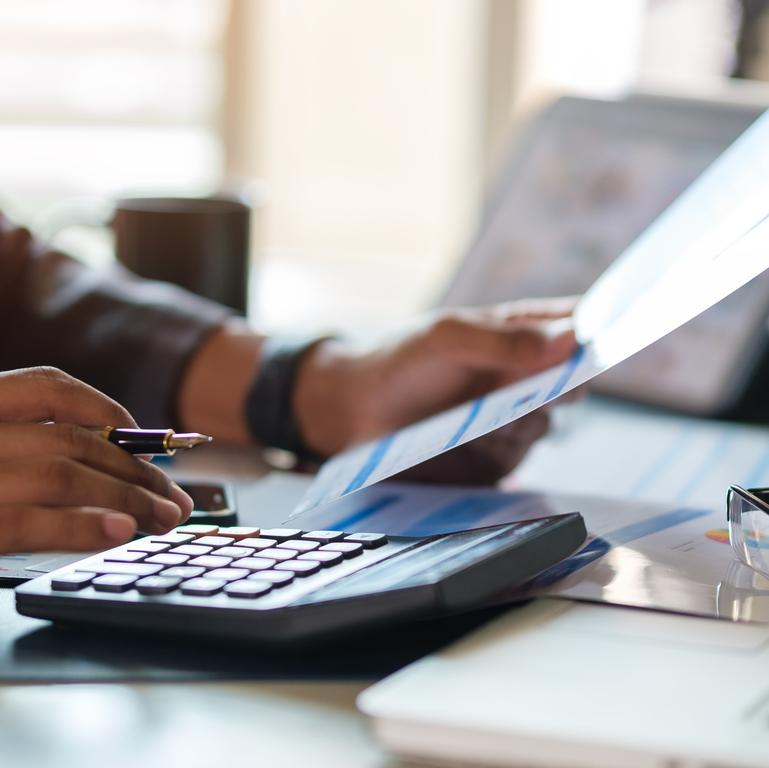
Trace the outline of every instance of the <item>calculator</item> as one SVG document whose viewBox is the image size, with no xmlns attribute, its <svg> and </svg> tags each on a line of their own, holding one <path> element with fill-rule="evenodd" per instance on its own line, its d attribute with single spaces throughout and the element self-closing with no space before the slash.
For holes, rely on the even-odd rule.
<svg viewBox="0 0 769 768">
<path fill-rule="evenodd" d="M 230 639 L 269 644 L 322 640 L 403 620 L 443 615 L 478 607 L 504 589 L 506 594 L 575 551 L 586 538 L 584 522 L 578 512 L 507 524 L 425 537 L 388 536 L 382 533 L 199 525 L 182 526 L 165 535 L 151 535 L 76 562 L 17 587 L 16 607 L 24 615 L 66 623 Z"/>
</svg>

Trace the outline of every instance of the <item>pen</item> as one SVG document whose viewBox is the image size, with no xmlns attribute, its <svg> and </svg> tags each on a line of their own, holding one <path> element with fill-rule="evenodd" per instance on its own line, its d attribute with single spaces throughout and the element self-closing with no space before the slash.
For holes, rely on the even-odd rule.
<svg viewBox="0 0 769 768">
<path fill-rule="evenodd" d="M 187 449 L 198 445 L 212 442 L 213 437 L 196 433 L 176 433 L 171 429 L 135 429 L 104 427 L 96 430 L 100 436 L 131 454 L 140 455 L 172 455 L 179 449 Z"/>
</svg>

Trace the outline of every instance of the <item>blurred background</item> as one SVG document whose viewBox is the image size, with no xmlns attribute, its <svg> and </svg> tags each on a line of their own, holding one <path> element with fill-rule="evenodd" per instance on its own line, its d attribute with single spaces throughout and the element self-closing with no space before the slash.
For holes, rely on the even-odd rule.
<svg viewBox="0 0 769 768">
<path fill-rule="evenodd" d="M 760 0 L 300 0 L 134 0 L 128 4 L 98 0 L 0 0 L 0 207 L 17 220 L 45 231 L 64 205 L 94 211 L 120 195 L 142 193 L 199 195 L 222 189 L 250 196 L 255 206 L 252 248 L 255 270 L 251 316 L 267 328 L 380 328 L 432 305 L 455 269 L 475 226 L 494 174 L 521 125 L 546 103 L 564 92 L 612 97 L 638 88 L 692 93 L 716 91 L 734 80 L 769 80 L 769 3 Z M 112 258 L 108 232 L 72 226 L 56 234 L 57 243 L 84 259 L 100 264 Z"/>
</svg>

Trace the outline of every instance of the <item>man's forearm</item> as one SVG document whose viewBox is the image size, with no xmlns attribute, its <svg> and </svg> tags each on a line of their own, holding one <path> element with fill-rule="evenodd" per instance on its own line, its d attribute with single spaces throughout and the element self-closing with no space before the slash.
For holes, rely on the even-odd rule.
<svg viewBox="0 0 769 768">
<path fill-rule="evenodd" d="M 233 319 L 209 335 L 193 354 L 183 374 L 179 388 L 178 413 L 182 427 L 186 430 L 202 432 L 215 435 L 217 440 L 231 443 L 244 444 L 252 441 L 245 418 L 245 407 L 246 399 L 259 365 L 262 337 L 250 330 L 244 321 Z"/>
<path fill-rule="evenodd" d="M 226 309 L 168 285 L 139 280 L 122 270 L 96 271 L 60 253 L 48 250 L 23 229 L 15 228 L 0 216 L 0 369 L 45 365 L 57 366 L 122 402 L 145 425 L 175 425 L 179 423 L 179 390 L 199 348 L 232 316 Z"/>
</svg>

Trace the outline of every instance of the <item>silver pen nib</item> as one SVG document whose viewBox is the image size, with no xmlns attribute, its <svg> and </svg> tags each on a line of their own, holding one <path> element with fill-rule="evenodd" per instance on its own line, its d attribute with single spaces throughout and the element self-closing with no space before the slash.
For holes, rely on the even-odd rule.
<svg viewBox="0 0 769 768">
<path fill-rule="evenodd" d="M 167 445 L 169 450 L 185 449 L 212 442 L 213 438 L 210 436 L 197 433 L 176 433 L 168 438 Z"/>
</svg>

